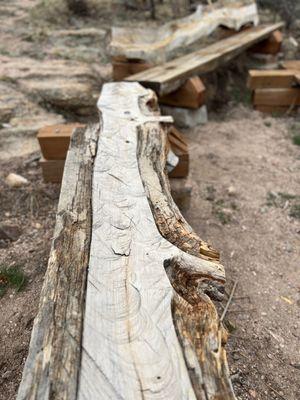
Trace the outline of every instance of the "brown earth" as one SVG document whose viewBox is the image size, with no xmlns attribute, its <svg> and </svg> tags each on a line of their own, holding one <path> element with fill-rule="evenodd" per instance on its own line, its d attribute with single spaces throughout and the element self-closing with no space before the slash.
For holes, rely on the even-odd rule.
<svg viewBox="0 0 300 400">
<path fill-rule="evenodd" d="M 300 321 L 300 281 L 299 266 L 300 244 L 300 219 L 293 211 L 300 202 L 300 148 L 292 144 L 291 135 L 300 132 L 300 119 L 265 117 L 244 106 L 231 104 L 223 108 L 220 113 L 211 115 L 209 124 L 185 132 L 190 145 L 191 157 L 192 205 L 186 216 L 196 231 L 220 250 L 228 276 L 227 291 L 229 295 L 235 280 L 239 283 L 224 321 L 231 334 L 228 346 L 230 370 L 238 399 L 283 400 L 300 400 Z M 12 0 L 8 3 L 0 0 L 1 45 L 0 58 L 5 61 L 0 67 L 0 223 L 17 226 L 20 234 L 16 241 L 0 240 L 0 266 L 19 266 L 28 279 L 23 291 L 16 292 L 10 288 L 0 300 L 0 400 L 13 400 L 20 381 L 49 252 L 59 192 L 58 186 L 43 183 L 40 169 L 33 153 L 37 148 L 35 134 L 39 126 L 63 120 L 70 121 L 95 118 L 92 102 L 82 109 L 78 97 L 85 89 L 93 96 L 110 74 L 105 44 L 106 31 L 114 20 L 124 25 L 129 21 L 137 23 L 147 17 L 147 13 L 116 11 L 112 13 L 105 10 L 96 23 L 92 18 L 76 19 L 63 16 L 59 26 L 48 22 L 37 23 L 28 15 L 36 0 Z M 10 172 L 19 173 L 30 181 L 30 185 L 17 189 L 10 189 L 3 180 Z M 66 77 L 64 90 L 69 96 L 60 104 L 60 83 L 52 87 L 48 82 L 58 82 Z M 243 101 L 246 93 L 243 85 L 241 92 L 228 92 L 224 97 Z M 22 70 L 25 61 L 30 69 Z M 222 92 L 227 87 L 223 81 Z M 82 86 L 77 87 L 77 78 Z"/>
<path fill-rule="evenodd" d="M 227 292 L 230 293 L 234 281 L 239 282 L 225 322 L 231 333 L 228 349 L 230 367 L 236 394 L 239 399 L 280 399 L 293 400 L 300 399 L 300 278 L 299 267 L 300 245 L 300 213 L 296 219 L 290 215 L 296 204 L 300 205 L 300 148 L 292 143 L 289 128 L 292 120 L 267 117 L 243 107 L 228 109 L 225 120 L 211 121 L 206 125 L 186 133 L 190 143 L 191 157 L 191 179 L 193 183 L 192 206 L 186 216 L 196 231 L 221 251 L 221 260 L 227 272 Z"/>
<path fill-rule="evenodd" d="M 0 300 L 0 400 L 7 400 L 14 399 L 20 381 L 29 343 L 33 321 L 37 311 L 41 287 L 46 269 L 55 220 L 56 206 L 59 195 L 59 185 L 44 184 L 36 161 L 27 165 L 23 165 L 33 157 L 14 158 L 9 161 L 0 161 L 0 224 L 18 227 L 20 236 L 15 241 L 0 239 L 0 270 L 5 267 L 18 267 L 26 275 L 27 283 L 24 290 L 17 292 L 10 288 Z M 11 189 L 6 185 L 4 179 L 11 171 L 22 175 L 30 181 L 29 185 L 24 187 Z"/>
</svg>

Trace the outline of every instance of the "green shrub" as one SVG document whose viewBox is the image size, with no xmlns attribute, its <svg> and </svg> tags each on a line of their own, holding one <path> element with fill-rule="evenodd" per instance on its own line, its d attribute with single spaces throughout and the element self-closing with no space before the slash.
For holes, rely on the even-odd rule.
<svg viewBox="0 0 300 400">
<path fill-rule="evenodd" d="M 14 267 L 0 266 L 0 297 L 1 297 L 5 294 L 6 290 L 10 287 L 14 288 L 17 292 L 23 289 L 25 284 L 26 284 L 26 277 L 19 267 Z"/>
</svg>

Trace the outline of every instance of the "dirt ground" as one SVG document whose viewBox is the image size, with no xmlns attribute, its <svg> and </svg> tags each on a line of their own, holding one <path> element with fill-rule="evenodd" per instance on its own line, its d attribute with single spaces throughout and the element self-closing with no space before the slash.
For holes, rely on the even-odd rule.
<svg viewBox="0 0 300 400">
<path fill-rule="evenodd" d="M 197 233 L 220 251 L 227 275 L 227 299 L 236 281 L 237 287 L 225 319 L 226 326 L 231 333 L 227 347 L 231 374 L 237 398 L 241 400 L 300 400 L 300 280 L 299 267 L 300 243 L 300 147 L 292 143 L 292 135 L 300 133 L 300 116 L 280 118 L 267 117 L 235 101 L 222 107 L 218 113 L 209 112 L 209 122 L 205 125 L 184 132 L 189 143 L 191 164 L 190 178 L 193 188 L 192 203 L 186 217 Z M 14 227 L 16 234 L 13 240 L 0 238 L 0 268 L 17 266 L 26 277 L 26 283 L 20 292 L 10 288 L 0 299 L 0 400 L 15 400 L 26 356 L 34 317 L 36 313 L 55 223 L 55 213 L 59 195 L 59 185 L 44 184 L 36 157 L 38 148 L 34 130 L 13 132 L 13 126 L 0 122 L 0 224 Z M 30 22 L 29 13 L 37 0 L 13 0 L 8 3 L 0 0 L 0 20 L 2 26 L 0 54 L 14 59 L 25 56 L 44 61 L 54 58 L 65 58 L 86 63 L 90 60 L 108 62 L 104 50 L 78 41 L 83 39 L 57 39 L 58 26 L 46 25 L 42 28 Z M 18 189 L 10 189 L 5 182 L 5 177 L 12 172 L 20 174 L 29 180 L 29 185 Z M 95 25 L 95 20 L 69 20 L 62 25 L 64 29 L 79 29 Z M 47 106 L 45 111 L 63 115 L 67 122 L 76 119 L 76 115 L 64 113 L 57 108 Z M 104 30 L 110 25 L 113 18 L 111 14 L 97 21 Z M 17 84 L 5 80 L 6 89 L 15 94 L 18 90 Z M 114 18 L 120 21 L 124 15 L 115 13 Z M 5 153 L 9 137 L 9 157 Z M 227 93 L 227 99 L 234 94 Z M 226 298 L 220 308 L 226 305 Z"/>
<path fill-rule="evenodd" d="M 291 120 L 266 117 L 242 106 L 227 110 L 224 120 L 211 121 L 205 126 L 186 132 L 190 144 L 191 156 L 191 180 L 193 184 L 192 206 L 186 216 L 196 231 L 221 251 L 221 259 L 226 269 L 228 282 L 226 292 L 230 293 L 234 281 L 239 282 L 227 316 L 226 324 L 231 332 L 228 349 L 230 367 L 236 394 L 239 399 L 282 399 L 293 400 L 300 399 L 300 318 L 300 280 L 299 267 L 300 245 L 300 220 L 290 216 L 291 212 L 300 201 L 300 148 L 292 144 L 289 128 Z"/>
<path fill-rule="evenodd" d="M 23 291 L 17 292 L 10 288 L 0 300 L 0 400 L 7 400 L 14 399 L 19 382 L 21 378 L 22 370 L 27 354 L 33 321 L 37 311 L 40 291 L 46 269 L 55 220 L 56 207 L 59 195 L 59 185 L 44 184 L 37 162 L 23 165 L 32 158 L 32 156 L 12 159 L 8 162 L 0 162 L 0 223 L 15 227 L 19 230 L 15 241 L 0 239 L 0 270 L 4 267 L 17 267 L 25 274 L 27 282 Z M 30 185 L 17 189 L 9 189 L 3 179 L 12 171 L 20 174 L 30 181 Z"/>
</svg>

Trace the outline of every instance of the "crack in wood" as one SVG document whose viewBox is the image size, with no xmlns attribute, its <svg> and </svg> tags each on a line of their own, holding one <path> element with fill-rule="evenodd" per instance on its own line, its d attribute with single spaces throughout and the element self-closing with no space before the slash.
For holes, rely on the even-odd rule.
<svg viewBox="0 0 300 400">
<path fill-rule="evenodd" d="M 209 297 L 221 299 L 225 280 L 224 269 L 218 261 L 218 253 L 196 235 L 184 219 L 173 202 L 165 175 L 166 145 L 165 132 L 158 116 L 157 102 L 154 94 L 135 83 L 112 83 L 104 86 L 99 102 L 103 124 L 96 157 L 93 180 L 93 215 L 97 224 L 93 227 L 86 307 L 83 346 L 101 368 L 112 386 L 127 399 L 152 399 L 161 398 L 184 399 L 233 400 L 234 396 L 227 372 L 226 355 L 223 347 L 217 313 Z M 90 368 L 83 351 L 78 400 L 84 399 L 87 392 L 94 399 L 100 399 L 97 387 L 106 385 L 96 371 Z"/>
</svg>

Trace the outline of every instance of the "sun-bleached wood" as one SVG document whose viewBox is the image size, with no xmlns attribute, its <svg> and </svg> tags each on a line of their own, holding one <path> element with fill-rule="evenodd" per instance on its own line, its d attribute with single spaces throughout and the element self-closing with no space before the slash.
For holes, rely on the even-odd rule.
<svg viewBox="0 0 300 400">
<path fill-rule="evenodd" d="M 163 124 L 172 121 L 169 117 L 160 117 L 154 93 L 135 83 L 122 82 L 105 84 L 98 103 L 101 116 L 101 129 L 94 166 L 92 200 L 93 224 L 86 299 L 78 400 L 122 399 L 135 400 L 169 399 L 176 400 L 214 399 L 233 400 L 234 396 L 229 378 L 224 347 L 225 337 L 211 298 L 218 299 L 222 296 L 225 279 L 224 269 L 219 262 L 218 253 L 196 235 L 181 215 L 171 197 L 165 171 L 167 152 L 167 134 Z"/>
<path fill-rule="evenodd" d="M 204 37 L 208 36 L 217 29 L 221 25 L 232 29 L 239 30 L 243 25 L 251 23 L 257 25 L 259 21 L 257 7 L 255 1 L 251 0 L 242 0 L 235 2 L 226 0 L 222 0 L 212 5 L 204 6 L 198 6 L 197 10 L 190 16 L 170 22 L 158 28 L 135 28 L 113 27 L 110 48 L 111 55 L 115 57 L 124 56 L 129 59 L 139 59 L 157 64 L 167 61 L 171 57 L 172 53 L 180 48 L 185 47 Z"/>
<path fill-rule="evenodd" d="M 101 119 L 100 127 L 78 128 L 74 133 L 66 162 L 53 242 L 38 313 L 34 326 L 28 357 L 18 395 L 18 400 L 60 400 L 153 399 L 196 400 L 235 399 L 229 377 L 224 346 L 227 338 L 212 301 L 221 299 L 224 291 L 225 275 L 218 252 L 198 237 L 181 215 L 170 194 L 169 183 L 165 172 L 169 149 L 165 124 L 172 122 L 172 118 L 160 115 L 155 94 L 137 83 L 109 83 L 103 87 L 99 104 Z"/>
<path fill-rule="evenodd" d="M 91 228 L 91 207 L 90 203 L 92 168 L 96 147 L 99 128 L 95 126 L 88 128 L 77 128 L 72 137 L 70 149 L 68 153 L 57 213 L 56 225 L 46 274 L 42 290 L 38 314 L 35 320 L 30 345 L 29 352 L 17 398 L 19 400 L 75 400 L 77 396 L 78 371 L 80 367 L 82 323 L 90 240 Z"/>
<path fill-rule="evenodd" d="M 128 81 L 135 81 L 139 82 L 146 87 L 153 89 L 160 96 L 167 94 L 177 89 L 188 78 L 194 75 L 198 75 L 213 71 L 221 65 L 231 60 L 255 44 L 269 36 L 272 32 L 282 28 L 283 23 L 277 23 L 271 25 L 255 27 L 247 30 L 194 52 L 178 58 L 140 73 L 137 73 L 125 79 Z"/>
</svg>

